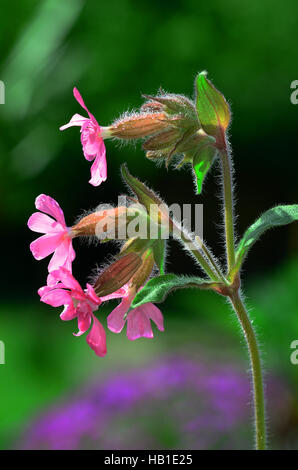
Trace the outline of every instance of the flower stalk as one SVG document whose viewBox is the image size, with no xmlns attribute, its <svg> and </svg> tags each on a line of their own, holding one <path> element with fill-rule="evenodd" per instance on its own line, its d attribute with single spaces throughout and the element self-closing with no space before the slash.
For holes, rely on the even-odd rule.
<svg viewBox="0 0 298 470">
<path fill-rule="evenodd" d="M 235 261 L 234 234 L 233 211 L 233 190 L 232 175 L 231 158 L 228 151 L 226 146 L 226 148 L 220 152 L 221 161 L 222 167 L 223 181 L 224 199 L 224 208 L 225 228 L 226 246 L 227 264 L 228 272 L 230 272 L 234 265 Z"/>
<path fill-rule="evenodd" d="M 253 385 L 254 406 L 255 438 L 256 450 L 266 450 L 266 436 L 265 415 L 264 392 L 261 361 L 260 354 L 254 330 L 242 300 L 239 294 L 239 291 L 235 291 L 230 295 L 230 299 L 240 324 L 246 341 L 250 359 Z"/>
<path fill-rule="evenodd" d="M 262 368 L 259 349 L 254 330 L 244 305 L 239 294 L 239 285 L 228 294 L 238 319 L 248 348 L 253 384 L 254 414 L 255 438 L 256 450 L 264 450 L 266 446 L 265 411 L 264 400 L 264 392 Z M 231 159 L 226 144 L 224 149 L 220 153 L 223 175 L 224 199 L 225 232 L 226 242 L 226 250 L 228 274 L 232 273 L 235 263 L 235 249 L 234 228 L 233 205 L 233 188 Z M 240 285 L 239 272 L 235 278 Z"/>
</svg>

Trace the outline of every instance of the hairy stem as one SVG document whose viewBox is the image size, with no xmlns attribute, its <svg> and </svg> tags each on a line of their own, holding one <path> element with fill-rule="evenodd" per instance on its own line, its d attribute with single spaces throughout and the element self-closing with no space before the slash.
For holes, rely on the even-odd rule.
<svg viewBox="0 0 298 470">
<path fill-rule="evenodd" d="M 218 277 L 223 283 L 227 284 L 227 282 L 225 278 L 218 267 L 214 258 L 212 254 L 209 250 L 204 244 L 200 238 L 201 237 L 196 236 L 195 239 L 202 248 L 202 250 L 209 262 L 212 267 L 216 273 Z"/>
<path fill-rule="evenodd" d="M 207 254 L 204 256 L 205 248 L 208 254 L 210 253 L 199 238 L 199 241 L 193 239 L 193 237 L 186 232 L 182 227 L 177 225 L 173 220 L 173 235 L 178 239 L 183 242 L 186 248 L 192 253 L 211 280 L 217 282 L 221 281 L 221 277 L 217 273 L 218 268 L 213 266 L 213 261 L 210 266 L 210 260 Z M 203 252 L 202 254 L 201 249 Z"/>
<path fill-rule="evenodd" d="M 250 359 L 253 383 L 254 409 L 255 427 L 256 449 L 259 450 L 264 450 L 266 446 L 265 409 L 264 400 L 264 394 L 262 370 L 260 354 L 254 330 L 238 291 L 231 293 L 230 297 L 231 301 L 240 323 L 245 337 L 249 353 Z"/>
<path fill-rule="evenodd" d="M 228 272 L 232 269 L 235 262 L 235 250 L 233 216 L 233 196 L 232 177 L 232 173 L 231 160 L 227 149 L 220 152 L 223 173 L 224 191 L 224 206 L 225 226 L 226 246 L 227 258 Z"/>
</svg>

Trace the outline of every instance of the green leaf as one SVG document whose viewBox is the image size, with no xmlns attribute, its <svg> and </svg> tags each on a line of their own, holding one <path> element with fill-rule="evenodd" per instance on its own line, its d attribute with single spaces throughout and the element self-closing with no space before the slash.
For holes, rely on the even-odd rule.
<svg viewBox="0 0 298 470">
<path fill-rule="evenodd" d="M 298 203 L 293 205 L 285 205 L 277 206 L 267 211 L 252 225 L 247 229 L 243 237 L 238 245 L 236 252 L 236 258 L 235 269 L 233 270 L 238 271 L 248 251 L 251 247 L 260 237 L 265 231 L 276 226 L 286 225 L 294 221 L 298 220 Z"/>
<path fill-rule="evenodd" d="M 165 239 L 161 239 L 156 241 L 153 245 L 153 252 L 154 260 L 157 265 L 159 269 L 160 274 L 164 274 L 165 263 L 166 245 L 166 241 Z"/>
<path fill-rule="evenodd" d="M 221 129 L 226 130 L 229 124 L 231 116 L 229 106 L 223 95 L 218 91 L 210 81 L 206 78 L 207 72 L 202 72 L 197 76 L 196 83 L 196 104 L 199 120 L 205 132 L 210 135 L 217 136 Z"/>
<path fill-rule="evenodd" d="M 193 169 L 196 177 L 197 187 L 197 194 L 201 194 L 204 179 L 212 164 L 217 150 L 213 147 L 205 144 L 200 148 L 196 154 L 193 159 Z"/>
<path fill-rule="evenodd" d="M 144 287 L 138 292 L 133 301 L 131 305 L 133 309 L 134 308 L 142 305 L 148 302 L 157 303 L 163 302 L 169 293 L 172 291 L 182 288 L 198 287 L 199 288 L 210 288 L 214 283 L 207 282 L 204 280 L 196 277 L 178 276 L 174 274 L 166 274 L 154 278 L 148 281 Z"/>
</svg>

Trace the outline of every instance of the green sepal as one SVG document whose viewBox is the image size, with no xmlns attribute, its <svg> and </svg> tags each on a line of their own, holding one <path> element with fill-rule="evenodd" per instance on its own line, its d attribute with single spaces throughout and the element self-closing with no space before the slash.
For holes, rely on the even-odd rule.
<svg viewBox="0 0 298 470">
<path fill-rule="evenodd" d="M 159 205 L 163 204 L 162 200 L 159 199 L 157 195 L 138 179 L 131 175 L 126 166 L 126 164 L 121 164 L 121 172 L 123 177 L 125 181 L 138 198 L 139 203 L 141 203 L 147 210 L 150 214 L 150 205 L 156 204 Z"/>
</svg>

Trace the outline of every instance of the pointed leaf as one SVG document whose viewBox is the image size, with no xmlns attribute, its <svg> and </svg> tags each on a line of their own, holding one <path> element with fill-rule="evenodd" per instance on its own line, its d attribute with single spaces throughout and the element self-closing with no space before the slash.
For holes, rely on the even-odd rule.
<svg viewBox="0 0 298 470">
<path fill-rule="evenodd" d="M 238 245 L 236 252 L 236 258 L 235 269 L 232 271 L 238 271 L 248 251 L 251 247 L 260 237 L 265 231 L 276 226 L 286 225 L 294 221 L 298 220 L 298 203 L 293 205 L 285 205 L 277 206 L 267 211 L 252 225 L 247 229 L 243 237 Z"/>
<path fill-rule="evenodd" d="M 217 136 L 221 130 L 226 131 L 230 121 L 231 116 L 229 106 L 223 95 L 218 91 L 210 81 L 206 78 L 207 72 L 202 72 L 197 76 L 196 83 L 196 92 L 197 90 L 196 103 L 199 120 L 205 132 L 210 135 Z"/>
<path fill-rule="evenodd" d="M 163 302 L 167 296 L 170 292 L 180 288 L 188 288 L 192 287 L 205 288 L 211 288 L 215 283 L 209 283 L 202 279 L 196 277 L 178 276 L 174 274 L 166 274 L 154 278 L 148 281 L 144 287 L 138 292 L 133 301 L 131 305 L 133 309 L 148 302 L 157 303 Z"/>
</svg>

